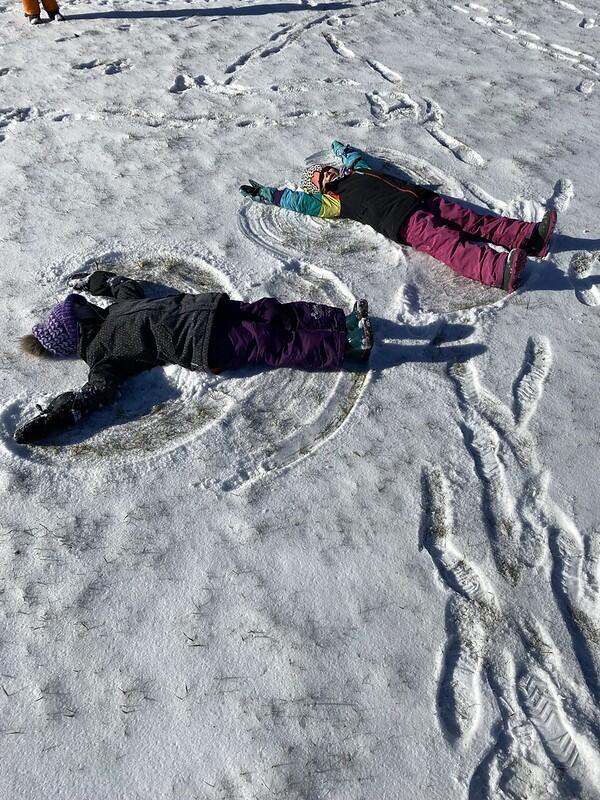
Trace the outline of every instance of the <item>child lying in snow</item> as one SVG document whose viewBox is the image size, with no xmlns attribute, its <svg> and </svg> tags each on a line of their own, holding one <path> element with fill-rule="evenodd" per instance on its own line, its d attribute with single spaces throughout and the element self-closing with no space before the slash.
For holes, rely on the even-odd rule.
<svg viewBox="0 0 600 800">
<path fill-rule="evenodd" d="M 39 0 L 23 0 L 23 7 L 25 16 L 29 18 L 31 25 L 41 24 L 40 9 Z M 42 4 L 51 22 L 52 21 L 63 21 L 64 17 L 60 12 L 56 0 L 42 0 Z"/>
<path fill-rule="evenodd" d="M 532 223 L 496 216 L 479 214 L 426 188 L 399 179 L 393 175 L 377 170 L 372 157 L 351 146 L 335 141 L 331 145 L 334 154 L 342 159 L 342 168 L 320 164 L 312 164 L 303 171 L 302 192 L 263 186 L 253 181 L 239 188 L 242 194 L 255 200 L 301 213 L 324 218 L 346 218 L 365 223 L 392 240 L 430 254 L 463 276 L 512 293 L 518 286 L 520 273 L 528 256 L 543 258 L 548 252 L 550 239 L 556 223 L 556 211 L 549 210 L 540 223 Z M 493 250 L 488 243 L 509 249 L 510 253 Z"/>
<path fill-rule="evenodd" d="M 340 370 L 345 358 L 364 360 L 368 358 L 373 342 L 367 302 L 361 299 L 348 317 L 340 308 L 305 302 L 282 303 L 269 297 L 247 304 L 232 300 L 225 293 L 175 294 L 163 298 L 145 299 L 142 287 L 138 282 L 104 271 L 96 271 L 76 283 L 73 288 L 85 290 L 94 295 L 111 297 L 116 301 L 105 310 L 89 302 L 82 295 L 72 294 L 52 309 L 46 321 L 33 327 L 32 333 L 21 339 L 22 349 L 36 356 L 67 356 L 77 353 L 90 367 L 87 383 L 77 391 L 66 392 L 54 398 L 43 412 L 16 428 L 14 439 L 23 444 L 34 443 L 79 421 L 82 416 L 112 400 L 120 383 L 138 373 L 159 365 L 177 364 L 191 370 L 219 371 L 239 368 L 252 364 L 264 364 L 270 367 L 294 367 L 312 370 Z"/>
</svg>

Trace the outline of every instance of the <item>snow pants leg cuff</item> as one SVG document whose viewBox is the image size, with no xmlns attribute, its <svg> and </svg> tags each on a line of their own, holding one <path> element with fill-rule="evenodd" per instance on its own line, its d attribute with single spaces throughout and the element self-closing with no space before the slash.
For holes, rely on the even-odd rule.
<svg viewBox="0 0 600 800">
<path fill-rule="evenodd" d="M 42 0 L 43 7 L 49 16 L 53 16 L 59 11 L 59 7 L 57 1 L 58 0 Z"/>
<path fill-rule="evenodd" d="M 40 14 L 40 6 L 38 0 L 23 0 L 23 8 L 25 16 L 30 17 L 38 17 Z"/>
</svg>

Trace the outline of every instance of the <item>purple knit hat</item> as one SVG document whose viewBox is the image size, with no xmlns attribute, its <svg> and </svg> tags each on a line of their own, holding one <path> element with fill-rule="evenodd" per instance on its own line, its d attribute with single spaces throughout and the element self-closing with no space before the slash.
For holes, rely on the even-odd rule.
<svg viewBox="0 0 600 800">
<path fill-rule="evenodd" d="M 74 304 L 78 296 L 70 293 L 63 302 L 59 303 L 52 308 L 46 321 L 33 327 L 32 332 L 36 339 L 50 352 L 59 356 L 66 356 L 74 354 L 77 350 L 78 338 L 77 318 L 74 309 Z"/>
</svg>

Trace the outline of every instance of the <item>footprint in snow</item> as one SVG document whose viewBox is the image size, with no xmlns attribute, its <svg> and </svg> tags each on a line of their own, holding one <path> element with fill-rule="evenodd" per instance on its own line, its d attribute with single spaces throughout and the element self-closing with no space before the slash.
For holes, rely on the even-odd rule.
<svg viewBox="0 0 600 800">
<path fill-rule="evenodd" d="M 600 254 L 596 252 L 581 251 L 574 254 L 571 258 L 568 270 L 569 277 L 577 298 L 579 302 L 590 307 L 600 307 L 600 276 L 597 275 L 591 276 L 592 269 L 600 263 Z"/>
<path fill-rule="evenodd" d="M 6 129 L 14 123 L 20 123 L 25 122 L 32 118 L 37 116 L 37 109 L 28 107 L 19 108 L 10 107 L 6 108 L 0 108 L 0 129 Z M 0 143 L 6 140 L 6 136 L 2 133 L 0 133 Z"/>
<path fill-rule="evenodd" d="M 34 108 L 28 107 L 21 107 L 19 108 L 11 107 L 0 108 L 0 128 L 6 127 L 12 123 L 17 122 L 24 122 L 28 120 L 37 113 Z"/>
<path fill-rule="evenodd" d="M 76 70 L 85 71 L 103 67 L 103 72 L 108 75 L 117 74 L 123 71 L 131 69 L 133 65 L 129 59 L 122 59 L 111 62 L 103 62 L 98 59 L 95 59 L 88 62 L 82 62 L 77 64 L 73 64 L 72 68 Z"/>
<path fill-rule="evenodd" d="M 597 617 L 600 598 L 596 579 L 590 581 L 590 559 L 582 538 L 574 523 L 548 494 L 549 476 L 542 467 L 529 426 L 540 402 L 551 364 L 551 349 L 547 339 L 530 340 L 512 390 L 512 407 L 506 405 L 483 385 L 473 363 L 450 368 L 457 387 L 465 444 L 473 458 L 482 493 L 484 520 L 494 560 L 488 560 L 486 571 L 460 551 L 458 541 L 469 543 L 464 531 L 456 532 L 452 486 L 439 465 L 425 466 L 422 477 L 422 521 L 419 547 L 427 550 L 446 590 L 446 640 L 438 679 L 437 712 L 440 727 L 454 746 L 469 739 L 484 721 L 479 712 L 483 690 L 491 692 L 500 716 L 493 741 L 469 780 L 469 798 L 489 797 L 499 792 L 511 797 L 540 796 L 538 782 L 542 777 L 550 795 L 576 797 L 594 796 L 595 724 L 585 709 L 598 695 Z M 538 591 L 547 595 L 544 602 L 557 605 L 569 633 L 572 647 L 558 646 L 539 620 L 517 605 L 512 587 L 527 567 L 534 569 L 549 558 L 552 565 L 546 581 L 538 584 Z"/>
<path fill-rule="evenodd" d="M 120 60 L 106 64 L 104 70 L 104 74 L 111 75 L 120 73 L 128 70 L 132 68 L 132 62 L 128 59 Z"/>
<path fill-rule="evenodd" d="M 194 78 L 188 75 L 182 74 L 178 74 L 175 78 L 174 82 L 169 89 L 169 93 L 182 93 L 192 88 L 196 85 Z"/>
</svg>

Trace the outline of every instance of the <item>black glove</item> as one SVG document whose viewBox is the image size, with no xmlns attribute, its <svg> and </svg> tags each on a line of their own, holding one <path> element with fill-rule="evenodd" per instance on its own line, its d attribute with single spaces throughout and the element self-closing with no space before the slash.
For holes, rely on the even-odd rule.
<svg viewBox="0 0 600 800">
<path fill-rule="evenodd" d="M 243 196 L 254 198 L 260 193 L 261 185 L 254 180 L 250 179 L 250 184 L 240 185 L 240 191 Z"/>
<path fill-rule="evenodd" d="M 69 286 L 77 291 L 86 291 L 98 296 L 110 296 L 111 292 L 109 288 L 109 283 L 110 279 L 116 277 L 116 273 L 110 271 L 96 270 L 90 273 L 84 272 L 74 273 L 68 280 Z"/>
<path fill-rule="evenodd" d="M 31 444 L 45 438 L 50 434 L 56 430 L 56 424 L 51 414 L 43 413 L 24 423 L 17 427 L 14 434 L 15 441 L 20 444 Z"/>
<path fill-rule="evenodd" d="M 68 278 L 68 286 L 72 289 L 76 291 L 87 291 L 87 284 L 89 276 L 82 273 L 78 273 Z"/>
<path fill-rule="evenodd" d="M 74 392 L 66 392 L 53 399 L 47 408 L 40 414 L 17 427 L 14 434 L 15 441 L 20 444 L 30 444 L 45 438 L 51 434 L 62 430 L 75 422 L 75 416 L 73 408 Z"/>
<path fill-rule="evenodd" d="M 83 271 L 72 274 L 68 279 L 68 283 L 69 287 L 77 291 L 86 291 L 88 287 L 88 283 L 91 273 Z"/>
<path fill-rule="evenodd" d="M 264 186 L 253 180 L 250 180 L 249 184 L 247 184 L 240 186 L 240 191 L 242 195 L 266 204 L 273 204 L 273 188 Z"/>
</svg>

